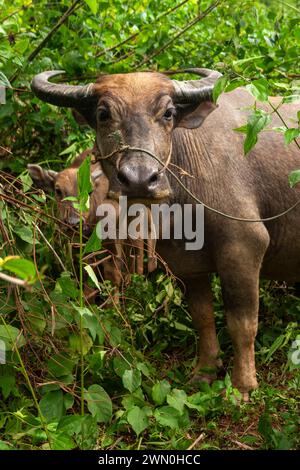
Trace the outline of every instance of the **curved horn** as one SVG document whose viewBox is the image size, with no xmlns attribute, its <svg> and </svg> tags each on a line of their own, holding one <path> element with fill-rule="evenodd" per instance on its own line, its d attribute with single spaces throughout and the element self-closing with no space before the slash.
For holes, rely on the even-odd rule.
<svg viewBox="0 0 300 470">
<path fill-rule="evenodd" d="M 31 87 L 35 95 L 42 100 L 57 106 L 68 107 L 79 107 L 82 103 L 95 98 L 94 85 L 92 84 L 81 86 L 77 86 L 61 84 L 57 84 L 49 82 L 49 79 L 57 75 L 66 73 L 62 70 L 56 70 L 54 71 L 45 71 L 35 76 L 31 83 Z"/>
<path fill-rule="evenodd" d="M 185 103 L 192 103 L 212 100 L 212 94 L 214 86 L 216 81 L 223 75 L 219 72 L 204 68 L 190 68 L 180 71 L 183 73 L 194 73 L 203 77 L 205 77 L 199 80 L 189 80 L 183 81 L 173 80 L 172 82 L 174 85 L 174 100 L 178 102 Z"/>
</svg>

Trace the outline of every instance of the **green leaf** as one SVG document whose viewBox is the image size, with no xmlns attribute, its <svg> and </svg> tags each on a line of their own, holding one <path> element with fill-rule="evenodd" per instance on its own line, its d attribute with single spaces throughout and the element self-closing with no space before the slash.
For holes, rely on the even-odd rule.
<svg viewBox="0 0 300 470">
<path fill-rule="evenodd" d="M 98 1 L 96 0 L 84 0 L 85 2 L 89 7 L 94 15 L 96 15 L 96 14 L 98 10 Z"/>
<path fill-rule="evenodd" d="M 14 448 L 1 440 L 0 441 L 0 451 L 5 450 L 14 450 Z"/>
<path fill-rule="evenodd" d="M 53 422 L 59 422 L 64 412 L 64 405 L 63 394 L 62 390 L 55 390 L 57 391 L 52 391 L 45 394 L 40 401 L 39 405 L 43 416 L 48 423 Z"/>
<path fill-rule="evenodd" d="M 291 129 L 287 129 L 284 134 L 284 140 L 286 145 L 288 145 L 296 138 L 300 135 L 300 129 L 298 128 L 289 128 Z"/>
<path fill-rule="evenodd" d="M 67 416 L 63 416 L 59 422 L 57 429 L 58 431 L 62 431 L 69 436 L 73 436 L 75 434 L 79 434 L 81 431 L 82 424 L 84 419 L 84 416 L 78 415 L 69 415 Z"/>
<path fill-rule="evenodd" d="M 149 423 L 149 420 L 144 410 L 138 407 L 139 406 L 135 406 L 128 412 L 127 419 L 128 423 L 130 424 L 134 431 L 137 435 L 138 436 L 146 429 Z"/>
<path fill-rule="evenodd" d="M 95 286 L 96 286 L 99 291 L 101 291 L 101 287 L 98 280 L 96 275 L 93 269 L 90 265 L 88 265 L 84 267 L 85 271 L 87 272 L 89 277 L 92 281 Z"/>
<path fill-rule="evenodd" d="M 82 428 L 80 433 L 76 439 L 81 449 L 85 449 L 88 450 L 93 449 L 96 444 L 97 440 L 99 436 L 99 426 L 97 423 L 96 418 L 95 418 L 90 415 L 86 415 L 83 420 L 82 424 Z"/>
<path fill-rule="evenodd" d="M 60 151 L 59 156 L 67 155 L 67 154 L 71 153 L 76 150 L 76 143 L 72 143 L 71 145 L 61 152 Z"/>
<path fill-rule="evenodd" d="M 228 82 L 228 77 L 226 76 L 221 76 L 216 82 L 213 91 L 213 100 L 216 104 L 218 98 L 220 95 L 225 89 Z"/>
<path fill-rule="evenodd" d="M 289 184 L 292 189 L 300 180 L 300 170 L 293 170 L 289 175 Z"/>
<path fill-rule="evenodd" d="M 33 244 L 34 242 L 33 235 L 31 228 L 27 226 L 17 226 L 13 228 L 13 231 L 24 241 L 30 244 Z M 36 243 L 38 243 L 37 239 L 35 242 Z"/>
<path fill-rule="evenodd" d="M 185 403 L 186 405 L 187 398 L 186 394 L 183 390 L 175 389 L 167 396 L 167 403 L 174 408 L 179 411 L 180 414 L 183 414 Z"/>
<path fill-rule="evenodd" d="M 250 150 L 254 147 L 257 142 L 259 132 L 263 130 L 271 121 L 271 116 L 267 113 L 261 110 L 258 110 L 248 118 L 247 129 L 247 133 L 246 138 L 244 144 L 244 153 L 245 155 L 250 152 Z"/>
<path fill-rule="evenodd" d="M 102 248 L 102 240 L 98 237 L 96 228 L 95 227 L 84 248 L 83 254 L 86 254 L 98 251 L 99 250 Z"/>
<path fill-rule="evenodd" d="M 10 325 L 1 325 L 0 328 L 0 341 L 4 341 L 6 351 L 8 351 L 13 350 L 14 346 L 21 347 L 25 344 L 25 340 L 23 335 L 18 328 L 15 327 Z"/>
<path fill-rule="evenodd" d="M 81 346 L 83 355 L 86 355 L 90 350 L 93 345 L 93 342 L 91 338 L 85 330 L 83 330 L 81 337 L 78 334 L 72 333 L 69 336 L 69 340 L 70 350 L 73 354 L 77 354 L 79 355 L 81 351 Z"/>
<path fill-rule="evenodd" d="M 154 416 L 157 422 L 163 426 L 166 426 L 171 428 L 172 429 L 178 429 L 179 427 L 179 418 L 180 414 L 177 410 L 170 406 L 164 406 L 160 408 L 155 409 Z"/>
<path fill-rule="evenodd" d="M 60 289 L 63 294 L 68 297 L 72 299 L 76 299 L 78 296 L 78 291 L 75 280 L 71 278 L 71 274 L 70 273 L 66 271 L 67 272 L 62 272 L 58 280 L 57 279 L 57 284 L 55 288 L 56 291 L 58 285 Z"/>
<path fill-rule="evenodd" d="M 123 357 L 119 356 L 115 356 L 113 359 L 113 367 L 114 371 L 118 376 L 122 378 L 126 370 L 130 370 L 130 363 L 126 361 Z"/>
<path fill-rule="evenodd" d="M 92 416 L 96 418 L 97 422 L 109 422 L 112 416 L 112 404 L 111 400 L 109 396 L 103 388 L 99 385 L 95 384 L 90 386 L 85 394 L 85 400 L 86 398 L 88 408 L 92 415 Z"/>
<path fill-rule="evenodd" d="M 27 192 L 31 187 L 33 183 L 33 182 L 28 172 L 19 175 L 19 178 L 22 182 L 23 192 Z"/>
<path fill-rule="evenodd" d="M 0 376 L 0 388 L 2 391 L 3 396 L 4 400 L 6 400 L 14 389 L 15 389 L 15 383 L 16 383 L 14 375 L 9 375 L 5 376 Z"/>
<path fill-rule="evenodd" d="M 20 278 L 30 283 L 34 283 L 36 279 L 36 271 L 34 263 L 32 261 L 17 257 L 12 257 L 6 260 L 3 265 L 2 263 L 2 268 L 6 269 L 11 272 L 15 274 Z"/>
<path fill-rule="evenodd" d="M 84 317 L 93 316 L 93 313 L 89 308 L 85 307 L 79 307 L 76 305 L 72 303 L 72 305 L 77 312 L 78 312 L 81 317 Z"/>
<path fill-rule="evenodd" d="M 64 198 L 63 197 L 62 202 L 66 201 L 70 201 L 75 203 L 79 202 L 78 201 L 78 198 L 74 196 L 69 196 Z M 76 209 L 75 205 L 74 203 L 74 206 Z M 76 206 L 78 205 L 76 203 L 76 205 Z"/>
<path fill-rule="evenodd" d="M 154 385 L 152 388 L 152 396 L 153 400 L 157 405 L 161 405 L 164 403 L 167 396 L 170 391 L 171 387 L 168 381 L 166 380 L 162 380 Z"/>
<path fill-rule="evenodd" d="M 0 71 L 0 86 L 4 86 L 10 88 L 11 88 L 11 85 L 8 79 L 4 73 Z"/>
<path fill-rule="evenodd" d="M 63 433 L 52 433 L 50 434 L 51 438 L 51 444 L 52 450 L 68 450 L 72 449 L 76 446 L 73 440 L 68 436 Z"/>
<path fill-rule="evenodd" d="M 70 393 L 65 393 L 64 396 L 64 406 L 66 410 L 67 410 L 73 407 L 74 403 L 74 396 Z"/>
<path fill-rule="evenodd" d="M 87 193 L 88 195 L 93 189 L 93 187 L 91 182 L 90 171 L 90 166 L 91 158 L 89 155 L 88 157 L 84 159 L 84 160 L 80 166 L 77 173 L 77 177 L 78 191 L 79 199 Z"/>
<path fill-rule="evenodd" d="M 267 80 L 263 78 L 262 78 L 252 82 L 252 83 L 246 86 L 246 89 L 258 100 L 264 102 L 268 101 L 269 91 L 269 85 Z"/>
<path fill-rule="evenodd" d="M 71 375 L 72 373 L 76 363 L 76 361 L 72 360 L 71 359 L 60 354 L 54 354 L 49 360 L 47 363 L 48 369 L 50 374 L 57 378 L 59 377 Z"/>
<path fill-rule="evenodd" d="M 141 385 L 141 374 L 139 370 L 135 370 L 131 369 L 130 370 L 126 370 L 123 374 L 122 379 L 124 387 L 132 393 Z"/>
</svg>

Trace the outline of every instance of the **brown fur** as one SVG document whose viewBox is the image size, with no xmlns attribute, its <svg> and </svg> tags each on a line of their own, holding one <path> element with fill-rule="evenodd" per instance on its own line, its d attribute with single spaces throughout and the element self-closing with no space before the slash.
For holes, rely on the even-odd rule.
<svg viewBox="0 0 300 470">
<path fill-rule="evenodd" d="M 101 78 L 96 86 L 99 96 L 98 106 L 104 103 L 109 106 L 111 117 L 105 122 L 98 121 L 96 127 L 98 147 L 103 156 L 118 146 L 111 134 L 118 130 L 124 143 L 136 147 L 141 147 L 154 153 L 165 162 L 173 142 L 172 162 L 187 171 L 194 178 L 183 177 L 182 181 L 197 197 L 215 208 L 238 217 L 255 218 L 270 216 L 286 209 L 294 203 L 299 196 L 299 190 L 288 188 L 288 173 L 300 166 L 299 151 L 293 143 L 288 147 L 284 147 L 282 135 L 274 132 L 262 132 L 258 143 L 246 159 L 243 154 L 244 136 L 232 130 L 244 124 L 249 113 L 246 108 L 255 102 L 245 90 L 239 89 L 222 96 L 217 109 L 212 104 L 206 103 L 191 111 L 177 108 L 177 115 L 172 122 L 165 123 L 157 117 L 172 100 L 173 93 L 172 82 L 159 74 L 136 73 L 124 75 L 106 76 Z M 259 282 L 260 274 L 269 278 L 295 280 L 300 278 L 300 207 L 284 217 L 271 223 L 244 223 L 230 220 L 209 212 L 205 211 L 205 247 L 197 252 L 185 252 L 184 240 L 158 241 L 158 251 L 176 275 L 184 280 L 188 288 L 188 297 L 192 315 L 200 337 L 200 354 L 199 369 L 219 365 L 217 340 L 212 315 L 212 300 L 207 274 L 214 272 L 220 274 L 228 327 L 235 350 L 233 373 L 233 383 L 246 397 L 248 392 L 257 386 L 254 355 L 254 341 L 257 329 Z M 120 167 L 137 178 L 143 178 L 148 171 L 161 168 L 148 154 L 128 151 L 122 156 Z M 165 172 L 158 180 L 156 189 L 152 192 L 151 201 L 169 194 L 170 202 L 190 203 L 194 201 Z M 103 168 L 108 178 L 111 196 L 116 198 L 121 194 L 130 194 L 131 188 L 121 184 L 114 161 L 103 160 Z M 298 107 L 291 105 L 280 109 L 286 119 L 295 116 Z M 141 199 L 149 197 L 142 189 L 134 196 Z M 282 125 L 275 116 L 272 125 Z M 161 93 L 169 95 L 161 100 Z"/>
</svg>

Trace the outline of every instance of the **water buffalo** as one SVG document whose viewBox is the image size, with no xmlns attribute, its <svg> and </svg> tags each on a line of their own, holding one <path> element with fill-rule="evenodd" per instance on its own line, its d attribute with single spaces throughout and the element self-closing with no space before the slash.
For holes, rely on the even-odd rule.
<svg viewBox="0 0 300 470">
<path fill-rule="evenodd" d="M 222 95 L 217 106 L 212 100 L 212 92 L 219 73 L 205 69 L 194 69 L 203 79 L 179 81 L 159 73 L 144 72 L 101 76 L 96 83 L 83 86 L 72 86 L 52 83 L 48 80 L 60 72 L 45 72 L 36 76 L 32 83 L 33 92 L 42 100 L 56 105 L 76 108 L 96 131 L 96 141 L 101 157 L 108 156 L 117 145 L 116 131 L 125 144 L 154 152 L 167 166 L 170 162 L 187 171 L 181 180 L 193 194 L 216 209 L 238 217 L 256 219 L 267 217 L 285 210 L 297 200 L 298 190 L 288 188 L 288 173 L 300 166 L 300 154 L 295 145 L 284 146 L 282 136 L 274 132 L 264 132 L 247 158 L 243 154 L 243 135 L 233 130 L 245 123 L 254 100 L 243 87 Z M 196 252 L 185 250 L 184 240 L 159 240 L 156 249 L 177 276 L 185 282 L 189 304 L 195 326 L 200 334 L 198 372 L 220 366 L 218 341 L 216 335 L 209 273 L 216 273 L 220 276 L 228 328 L 234 346 L 233 383 L 247 401 L 250 390 L 257 388 L 254 345 L 258 322 L 259 292 L 259 275 L 272 279 L 295 280 L 300 279 L 300 208 L 279 219 L 266 223 L 244 223 L 227 219 L 220 215 L 205 210 L 205 241 L 203 249 Z M 156 160 L 142 150 L 138 152 L 129 149 L 120 155 L 103 160 L 103 168 L 109 180 L 109 196 L 116 199 L 121 195 L 150 202 L 166 200 L 183 204 L 195 202 L 189 196 Z M 279 109 L 285 119 L 295 117 L 297 106 L 285 105 Z M 283 125 L 274 113 L 273 125 Z M 201 377 L 208 379 L 204 372 Z"/>
</svg>

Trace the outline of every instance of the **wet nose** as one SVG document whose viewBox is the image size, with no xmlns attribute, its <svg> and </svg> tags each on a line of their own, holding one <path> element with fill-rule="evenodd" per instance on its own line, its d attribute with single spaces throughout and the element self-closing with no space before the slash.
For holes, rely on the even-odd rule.
<svg viewBox="0 0 300 470">
<path fill-rule="evenodd" d="M 156 168 L 146 167 L 139 167 L 132 165 L 124 165 L 119 171 L 117 175 L 118 181 L 121 187 L 123 194 L 133 197 L 150 197 L 157 189 L 159 185 L 160 175 Z"/>
</svg>

